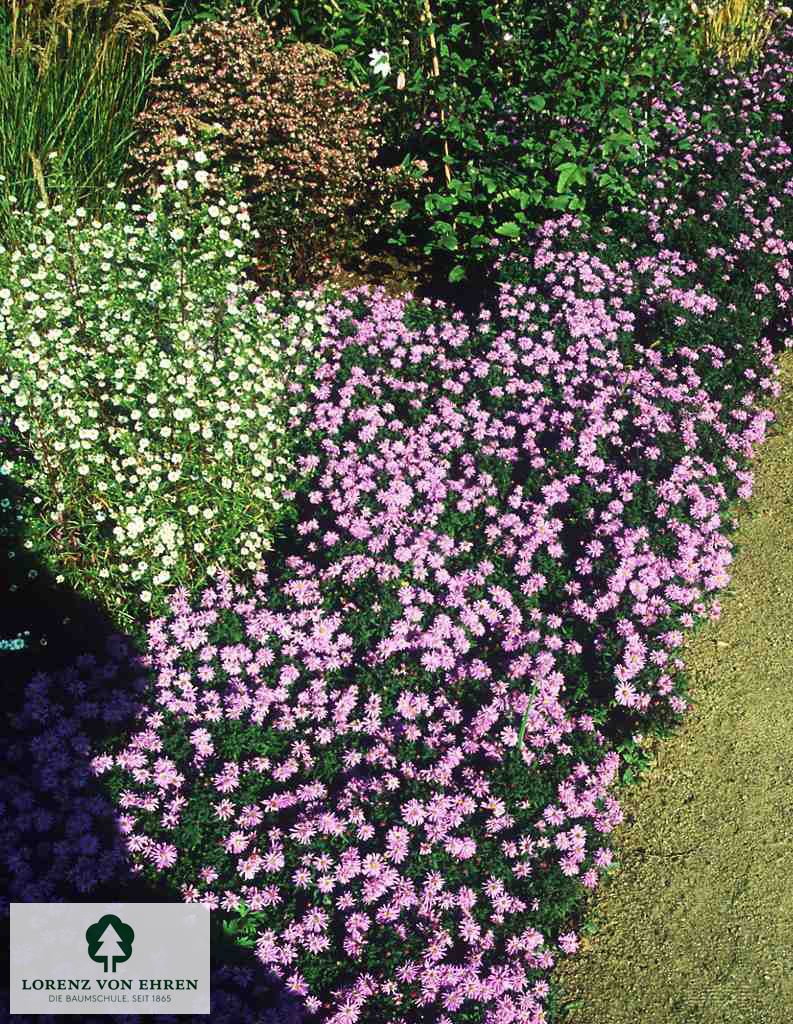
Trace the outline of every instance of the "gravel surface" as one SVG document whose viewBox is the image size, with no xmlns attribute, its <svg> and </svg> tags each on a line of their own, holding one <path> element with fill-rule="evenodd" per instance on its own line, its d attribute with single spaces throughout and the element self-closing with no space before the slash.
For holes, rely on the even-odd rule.
<svg viewBox="0 0 793 1024">
<path fill-rule="evenodd" d="M 721 594 L 722 617 L 687 637 L 682 654 L 690 676 L 693 708 L 674 737 L 654 743 L 655 765 L 639 784 L 619 791 L 626 821 L 614 833 L 614 849 L 621 865 L 603 889 L 590 894 L 588 917 L 599 929 L 582 943 L 580 952 L 560 963 L 553 973 L 571 1007 L 560 1019 L 569 1024 L 791 1024 L 793 1015 L 793 351 L 780 355 L 782 394 L 772 405 L 777 417 L 756 457 L 754 494 L 746 509 L 740 512 L 731 585 Z"/>
</svg>

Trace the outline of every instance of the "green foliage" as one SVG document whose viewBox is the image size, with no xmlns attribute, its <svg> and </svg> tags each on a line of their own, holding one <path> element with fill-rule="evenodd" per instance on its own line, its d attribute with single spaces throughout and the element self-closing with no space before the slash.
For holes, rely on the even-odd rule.
<svg viewBox="0 0 793 1024">
<path fill-rule="evenodd" d="M 284 20 L 300 38 L 314 38 L 343 56 L 351 79 L 369 84 L 370 95 L 385 104 L 384 132 L 388 145 L 408 161 L 426 158 L 433 176 L 432 191 L 398 207 L 404 222 L 389 240 L 397 245 L 419 240 L 424 251 L 449 264 L 451 281 L 463 280 L 473 264 L 485 264 L 493 235 L 518 239 L 553 211 L 574 210 L 596 214 L 636 197 L 623 171 L 644 162 L 657 146 L 653 133 L 657 123 L 650 105 L 667 73 L 679 81 L 699 70 L 689 29 L 694 17 L 685 0 L 631 0 L 617 7 L 601 0 L 590 3 L 553 1 L 539 6 L 527 1 L 485 4 L 462 0 L 406 3 L 390 0 L 376 6 L 364 0 L 342 4 L 330 3 L 258 4 L 266 17 Z M 369 60 L 375 49 L 388 56 Z"/>
<path fill-rule="evenodd" d="M 192 26 L 200 23 L 219 19 L 228 11 L 238 6 L 238 0 L 217 0 L 210 2 L 203 0 L 173 0 L 163 5 L 167 16 L 172 26 L 172 35 L 188 31 Z"/>
</svg>

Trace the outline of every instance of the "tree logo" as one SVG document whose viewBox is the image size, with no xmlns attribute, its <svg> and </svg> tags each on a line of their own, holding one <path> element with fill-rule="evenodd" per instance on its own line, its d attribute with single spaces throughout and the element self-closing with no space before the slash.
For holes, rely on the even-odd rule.
<svg viewBox="0 0 793 1024">
<path fill-rule="evenodd" d="M 113 914 L 106 914 L 88 928 L 85 935 L 88 946 L 88 955 L 93 961 L 104 964 L 104 971 L 114 973 L 118 963 L 124 962 L 130 958 L 135 935 L 133 929 Z"/>
</svg>

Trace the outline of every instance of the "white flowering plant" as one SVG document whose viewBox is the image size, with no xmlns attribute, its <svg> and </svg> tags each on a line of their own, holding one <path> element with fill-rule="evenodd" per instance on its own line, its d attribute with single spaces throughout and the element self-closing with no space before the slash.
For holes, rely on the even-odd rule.
<svg viewBox="0 0 793 1024">
<path fill-rule="evenodd" d="M 370 65 L 373 74 L 380 74 L 385 79 L 390 75 L 391 69 L 390 60 L 387 52 L 374 49 L 370 53 Z"/>
<path fill-rule="evenodd" d="M 147 210 L 118 201 L 105 221 L 89 220 L 84 209 L 38 204 L 38 214 L 29 218 L 26 245 L 0 251 L 0 465 L 33 495 L 27 546 L 36 548 L 58 579 L 103 602 L 121 626 L 130 627 L 143 611 L 156 615 L 167 607 L 166 595 L 176 586 L 196 583 L 220 567 L 253 570 L 261 566 L 283 507 L 281 493 L 291 467 L 289 438 L 285 426 L 291 411 L 287 386 L 311 367 L 311 348 L 321 316 L 312 301 L 303 301 L 285 323 L 276 312 L 279 293 L 253 294 L 257 286 L 243 275 L 251 259 L 249 211 L 230 189 L 219 202 L 205 207 L 194 202 L 207 177 L 203 152 L 188 153 L 188 139 L 177 140 L 183 151 Z"/>
</svg>

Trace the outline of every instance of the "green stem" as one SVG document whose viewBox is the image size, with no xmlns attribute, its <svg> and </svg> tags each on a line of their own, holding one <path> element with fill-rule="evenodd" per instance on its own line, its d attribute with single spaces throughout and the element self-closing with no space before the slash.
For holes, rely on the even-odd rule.
<svg viewBox="0 0 793 1024">
<path fill-rule="evenodd" d="M 536 696 L 537 688 L 537 683 L 532 688 L 527 706 L 522 716 L 518 739 L 517 750 L 519 755 L 521 754 L 524 746 L 524 738 L 529 714 L 531 710 L 533 702 Z"/>
</svg>

